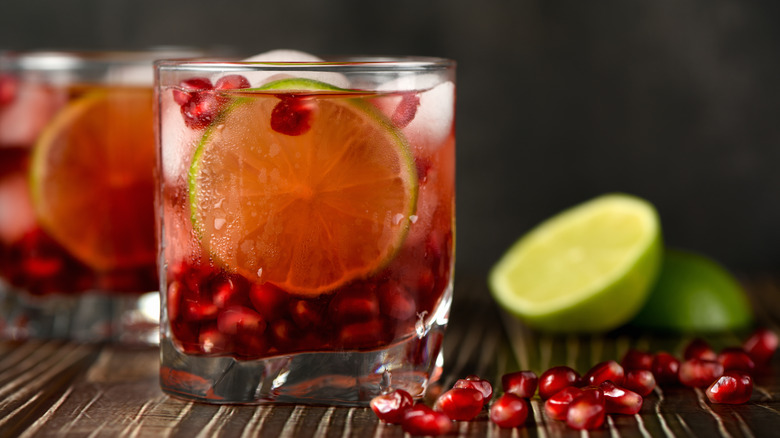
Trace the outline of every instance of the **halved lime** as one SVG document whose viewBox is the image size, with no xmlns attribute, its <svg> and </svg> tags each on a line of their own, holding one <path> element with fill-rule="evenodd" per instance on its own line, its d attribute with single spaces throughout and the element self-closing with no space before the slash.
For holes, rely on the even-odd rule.
<svg viewBox="0 0 780 438">
<path fill-rule="evenodd" d="M 542 223 L 529 232 L 511 247 L 490 272 L 489 285 L 498 304 L 510 313 L 520 318 L 529 326 L 548 332 L 594 332 L 610 330 L 630 320 L 642 305 L 656 277 L 661 255 L 661 232 L 657 212 L 651 204 L 636 197 L 620 194 L 611 194 L 602 196 L 567 210 Z"/>
<path fill-rule="evenodd" d="M 753 320 L 751 308 L 744 290 L 740 284 L 722 265 L 711 259 L 702 255 L 678 250 L 666 250 L 659 277 L 644 306 L 632 322 L 636 326 L 649 329 L 684 332 L 709 332 L 743 328 L 748 326 Z"/>
<path fill-rule="evenodd" d="M 413 158 L 406 140 L 379 111 L 350 92 L 321 82 L 305 79 L 282 79 L 235 98 L 205 133 L 194 156 L 189 175 L 190 205 L 194 224 L 204 248 L 226 268 L 258 281 L 267 281 L 291 293 L 314 296 L 375 272 L 392 258 L 403 243 L 416 207 L 417 179 Z M 314 108 L 309 129 L 300 135 L 287 135 L 272 129 L 272 114 L 280 99 L 295 94 Z"/>
</svg>

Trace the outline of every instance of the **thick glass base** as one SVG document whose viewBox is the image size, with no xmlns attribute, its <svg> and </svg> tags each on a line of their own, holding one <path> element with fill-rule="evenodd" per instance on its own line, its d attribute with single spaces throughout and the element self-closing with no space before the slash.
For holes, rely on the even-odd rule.
<svg viewBox="0 0 780 438">
<path fill-rule="evenodd" d="M 65 339 L 80 342 L 108 342 L 143 345 L 157 345 L 159 341 L 159 292 L 151 292 L 140 294 L 117 294 L 111 295 L 95 291 L 76 295 L 62 295 L 32 296 L 12 289 L 0 280 L 0 339 L 9 339 L 20 340 L 32 338 L 45 339 Z"/>
<path fill-rule="evenodd" d="M 427 318 L 422 314 L 415 334 L 380 349 L 365 351 L 312 352 L 295 354 L 250 361 L 241 361 L 228 357 L 215 357 L 187 355 L 177 349 L 169 337 L 164 334 L 161 341 L 161 386 L 165 392 L 178 397 L 219 404 L 255 404 L 269 402 L 358 406 L 367 406 L 371 399 L 390 387 L 404 389 L 416 398 L 423 396 L 428 386 L 440 377 L 443 363 L 442 354 L 442 341 L 448 317 L 451 298 L 451 289 L 440 304 L 437 312 Z"/>
</svg>

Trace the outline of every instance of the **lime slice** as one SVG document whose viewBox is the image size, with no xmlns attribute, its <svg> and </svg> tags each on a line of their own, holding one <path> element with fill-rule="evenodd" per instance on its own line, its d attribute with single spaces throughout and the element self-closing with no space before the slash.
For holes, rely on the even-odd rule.
<svg viewBox="0 0 780 438">
<path fill-rule="evenodd" d="M 715 261 L 701 255 L 677 250 L 667 250 L 665 254 L 657 283 L 651 292 L 644 306 L 632 322 L 636 326 L 649 329 L 684 332 L 709 332 L 743 328 L 751 324 L 753 318 L 751 308 L 745 293 L 739 282 L 722 266 Z"/>
<path fill-rule="evenodd" d="M 154 171 L 155 155 L 153 125 L 153 91 L 149 88 L 96 88 L 65 106 L 46 127 L 33 149 L 31 160 L 30 186 L 34 209 L 39 221 L 46 231 L 75 257 L 92 268 L 102 270 L 131 267 L 154 263 L 156 251 L 154 233 Z"/>
<path fill-rule="evenodd" d="M 291 293 L 314 296 L 330 291 L 353 280 L 370 275 L 385 265 L 395 254 L 404 240 L 416 207 L 417 180 L 413 157 L 405 139 L 378 110 L 348 91 L 308 79 L 283 79 L 254 90 L 255 95 L 235 98 L 202 137 L 190 169 L 189 188 L 192 219 L 203 246 L 223 267 L 260 282 L 267 281 Z M 291 96 L 293 91 L 299 97 L 303 96 L 314 110 L 308 130 L 300 135 L 286 135 L 272 129 L 272 114 L 282 95 Z"/>
<path fill-rule="evenodd" d="M 613 194 L 600 197 L 565 211 L 537 226 L 513 245 L 490 272 L 489 285 L 498 304 L 510 313 L 522 319 L 527 325 L 544 331 L 557 332 L 593 332 L 610 330 L 626 322 L 633 317 L 642 305 L 656 276 L 661 254 L 661 237 L 659 219 L 652 205 L 638 198 L 620 194 Z"/>
</svg>

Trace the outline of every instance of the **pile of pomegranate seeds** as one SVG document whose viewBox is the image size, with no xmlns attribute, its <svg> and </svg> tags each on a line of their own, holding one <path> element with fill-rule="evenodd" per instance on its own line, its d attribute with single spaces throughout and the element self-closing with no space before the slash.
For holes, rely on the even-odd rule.
<svg viewBox="0 0 780 438">
<path fill-rule="evenodd" d="M 405 391 L 397 389 L 376 397 L 371 402 L 371 407 L 381 421 L 391 424 L 400 424 L 405 432 L 414 435 L 440 435 L 450 433 L 454 427 L 453 421 L 471 421 L 478 417 L 489 404 L 488 418 L 500 428 L 516 428 L 525 424 L 531 409 L 529 401 L 537 392 L 544 405 L 545 414 L 552 420 L 564 421 L 571 429 L 590 430 L 602 427 L 608 414 L 633 415 L 640 413 L 645 396 L 651 393 L 657 385 L 682 385 L 693 387 L 707 388 L 705 392 L 711 403 L 740 404 L 749 402 L 753 389 L 752 372 L 759 367 L 768 365 L 778 345 L 778 336 L 767 329 L 759 329 L 750 336 L 741 347 L 727 347 L 716 353 L 704 339 L 694 339 L 685 347 L 682 361 L 668 352 L 651 353 L 634 349 L 628 350 L 620 362 L 609 360 L 595 365 L 582 376 L 575 370 L 566 366 L 554 366 L 538 376 L 532 371 L 525 370 L 504 374 L 501 379 L 503 394 L 490 403 L 494 390 L 490 382 L 474 375 L 458 380 L 451 389 L 441 394 L 431 408 L 421 403 L 414 404 L 410 395 Z"/>
</svg>

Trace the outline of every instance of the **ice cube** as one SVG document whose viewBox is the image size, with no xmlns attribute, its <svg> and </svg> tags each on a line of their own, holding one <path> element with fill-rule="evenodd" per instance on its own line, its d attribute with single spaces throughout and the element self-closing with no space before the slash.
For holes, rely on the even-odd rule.
<svg viewBox="0 0 780 438">
<path fill-rule="evenodd" d="M 327 83 L 334 86 L 344 88 L 349 88 L 351 82 L 343 74 L 331 72 L 307 71 L 283 71 L 283 67 L 279 67 L 279 71 L 257 71 L 245 73 L 253 87 L 259 87 L 267 83 L 275 80 L 294 77 L 311 79 Z M 295 50 L 283 49 L 278 49 L 252 56 L 241 61 L 244 62 L 268 63 L 272 62 L 293 63 L 307 63 L 324 62 L 323 59 L 307 53 Z"/>
<path fill-rule="evenodd" d="M 31 81 L 21 81 L 16 83 L 13 96 L 9 98 L 10 102 L 0 107 L 0 147 L 4 146 L 29 147 L 35 142 L 37 137 L 49 121 L 66 102 L 66 96 L 64 90 L 58 90 L 47 85 Z"/>
<path fill-rule="evenodd" d="M 162 147 L 162 164 L 163 180 L 168 184 L 176 184 L 178 180 L 186 179 L 195 149 L 204 131 L 191 129 L 186 126 L 181 111 L 181 106 L 174 101 L 172 90 L 164 90 L 161 95 L 161 120 L 160 124 L 161 130 L 160 136 Z"/>
<path fill-rule="evenodd" d="M 405 76 L 387 82 L 378 87 L 378 91 L 398 91 L 398 95 L 387 98 L 379 99 L 377 105 L 390 119 L 397 118 L 399 113 L 404 113 L 402 128 L 408 139 L 415 149 L 430 154 L 442 147 L 452 130 L 454 119 L 455 95 L 455 87 L 453 82 L 449 81 L 442 82 L 437 75 L 427 74 L 428 75 Z M 409 105 L 409 99 L 405 103 L 403 94 L 416 91 L 419 100 L 412 101 L 416 106 L 416 112 L 400 107 L 402 105 Z"/>
</svg>

